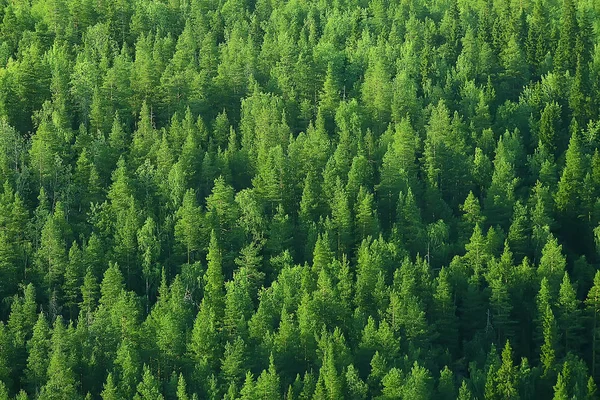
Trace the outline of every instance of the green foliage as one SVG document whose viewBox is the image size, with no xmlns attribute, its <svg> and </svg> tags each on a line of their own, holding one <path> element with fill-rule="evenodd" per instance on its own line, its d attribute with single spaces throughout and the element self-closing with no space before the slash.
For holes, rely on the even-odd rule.
<svg viewBox="0 0 600 400">
<path fill-rule="evenodd" d="M 600 276 L 595 275 L 600 256 L 600 141 L 597 110 L 600 103 L 599 8 L 595 1 L 517 1 L 263 0 L 191 1 L 59 0 L 24 2 L 0 1 L 0 299 L 0 398 L 206 399 L 422 399 L 595 398 L 600 365 Z M 506 344 L 500 357 L 493 343 Z"/>
</svg>

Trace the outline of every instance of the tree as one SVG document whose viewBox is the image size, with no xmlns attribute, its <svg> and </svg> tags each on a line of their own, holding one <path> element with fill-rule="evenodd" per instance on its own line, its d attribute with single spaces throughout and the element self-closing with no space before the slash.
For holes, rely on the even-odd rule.
<svg viewBox="0 0 600 400">
<path fill-rule="evenodd" d="M 42 230 L 41 236 L 40 247 L 36 254 L 37 273 L 43 280 L 46 288 L 50 294 L 61 282 L 67 262 L 67 256 L 65 240 L 63 228 L 65 226 L 64 215 L 59 211 L 48 216 Z"/>
<path fill-rule="evenodd" d="M 224 381 L 229 382 L 233 385 L 238 385 L 241 381 L 243 377 L 243 372 L 248 362 L 247 359 L 247 351 L 246 346 L 242 338 L 238 336 L 231 342 L 227 342 L 225 346 L 224 355 L 221 364 L 221 371 Z"/>
<path fill-rule="evenodd" d="M 372 48 L 367 69 L 365 73 L 365 79 L 362 88 L 362 98 L 365 104 L 367 104 L 367 108 L 375 125 L 379 130 L 384 129 L 388 122 L 390 117 L 392 93 L 391 86 L 391 79 L 386 62 L 381 50 L 378 48 Z"/>
<path fill-rule="evenodd" d="M 457 392 L 454 380 L 454 374 L 446 365 L 440 373 L 439 384 L 438 382 L 437 392 L 440 399 L 456 400 Z M 459 394 L 459 400 L 460 398 L 460 392 Z"/>
<path fill-rule="evenodd" d="M 207 258 L 208 265 L 206 273 L 204 277 L 205 284 L 204 289 L 204 300 L 207 306 L 211 308 L 218 317 L 223 315 L 225 304 L 224 281 L 222 270 L 222 256 L 215 232 L 212 231 Z"/>
<path fill-rule="evenodd" d="M 514 252 L 517 262 L 520 262 L 525 256 L 529 255 L 529 251 L 530 247 L 529 242 L 531 236 L 529 229 L 530 224 L 529 221 L 528 209 L 521 202 L 517 201 L 515 204 L 512 221 L 509 229 L 507 238 L 511 248 Z"/>
<path fill-rule="evenodd" d="M 541 75 L 543 71 L 543 65 L 546 55 L 549 50 L 549 20 L 545 2 L 541 0 L 536 0 L 533 5 L 532 17 L 529 21 L 529 27 L 526 42 L 527 59 L 536 69 L 537 74 Z"/>
<path fill-rule="evenodd" d="M 561 281 L 565 273 L 566 265 L 566 260 L 562 253 L 562 247 L 554 237 L 550 236 L 542 251 L 542 255 L 538 269 L 538 276 L 547 278 L 551 293 L 552 293 L 553 297 L 558 293 Z"/>
<path fill-rule="evenodd" d="M 158 240 L 156 231 L 157 229 L 156 224 L 152 218 L 148 217 L 143 225 L 138 232 L 137 239 L 142 261 L 142 271 L 145 282 L 145 287 L 147 306 L 147 312 L 150 301 L 150 287 L 154 282 L 158 280 L 159 271 L 157 263 L 160 252 L 160 244 Z"/>
<path fill-rule="evenodd" d="M 66 267 L 64 280 L 65 304 L 69 310 L 69 314 L 72 319 L 75 315 L 75 308 L 78 303 L 80 293 L 80 289 L 83 279 L 83 273 L 82 269 L 83 265 L 83 253 L 76 242 L 73 242 L 69 251 L 68 262 Z"/>
<path fill-rule="evenodd" d="M 429 186 L 440 191 L 443 198 L 452 204 L 458 205 L 458 197 L 467 180 L 469 160 L 465 157 L 458 157 L 458 154 L 465 154 L 464 128 L 459 116 L 455 114 L 453 118 L 450 117 L 448 108 L 444 102 L 440 101 L 437 106 L 433 109 L 427 129 L 427 137 L 425 141 L 423 162 Z"/>
<path fill-rule="evenodd" d="M 189 400 L 189 395 L 188 397 L 186 386 L 186 382 L 184 377 L 183 374 L 180 374 L 178 379 L 177 390 L 177 400 Z"/>
<path fill-rule="evenodd" d="M 223 246 L 226 249 L 233 239 L 235 239 L 236 223 L 239 216 L 239 208 L 234 197 L 234 189 L 226 183 L 224 178 L 221 176 L 215 180 L 212 192 L 206 199 L 206 207 L 207 211 L 205 219 L 210 228 L 214 230 L 216 237 Z"/>
<path fill-rule="evenodd" d="M 512 98 L 519 92 L 521 87 L 529 79 L 529 69 L 526 63 L 526 58 L 519 39 L 516 34 L 512 34 L 506 45 L 502 50 L 500 54 L 500 60 L 504 70 L 503 77 L 506 88 L 502 91 L 507 98 Z"/>
<path fill-rule="evenodd" d="M 452 354 L 456 351 L 458 336 L 458 327 L 456 315 L 456 307 L 454 303 L 452 287 L 451 288 L 447 269 L 442 268 L 437 278 L 435 291 L 433 296 L 434 304 L 433 320 L 436 326 L 439 336 L 437 341 Z"/>
<path fill-rule="evenodd" d="M 421 366 L 419 366 L 417 362 L 415 362 L 407 378 L 402 391 L 405 398 L 417 399 L 421 399 L 423 400 L 429 398 L 432 392 L 432 379 L 428 370 Z"/>
<path fill-rule="evenodd" d="M 143 377 L 137 388 L 137 392 L 134 396 L 134 400 L 161 400 L 164 398 L 161 392 L 159 387 L 159 383 L 154 376 L 150 370 L 148 366 L 145 365 L 144 368 Z"/>
<path fill-rule="evenodd" d="M 80 290 L 82 300 L 80 304 L 80 315 L 84 316 L 89 326 L 91 322 L 93 311 L 96 309 L 99 291 L 99 287 L 97 283 L 96 278 L 89 267 L 83 279 L 83 283 Z"/>
<path fill-rule="evenodd" d="M 484 207 L 487 211 L 487 219 L 490 224 L 494 225 L 498 224 L 502 226 L 506 226 L 506 221 L 510 220 L 511 213 L 514 207 L 515 197 L 515 189 L 519 179 L 516 177 L 515 168 L 506 147 L 504 138 L 500 138 L 496 150 L 496 156 L 494 160 L 494 171 L 492 177 L 491 184 L 487 191 L 484 203 Z"/>
<path fill-rule="evenodd" d="M 586 310 L 592 321 L 592 365 L 592 376 L 596 377 L 596 372 L 598 369 L 597 363 L 599 362 L 597 353 L 600 349 L 600 275 L 600 270 L 595 275 L 593 285 L 589 292 L 585 301 Z"/>
<path fill-rule="evenodd" d="M 190 353 L 192 360 L 196 362 L 196 367 L 203 378 L 208 378 L 210 370 L 215 367 L 221 355 L 220 344 L 221 337 L 218 329 L 220 320 L 217 317 L 214 311 L 207 301 L 203 300 L 201 304 L 195 320 L 188 349 Z"/>
<path fill-rule="evenodd" d="M 338 255 L 344 254 L 350 249 L 353 225 L 352 222 L 352 217 L 347 195 L 340 180 L 338 179 L 335 190 L 332 205 L 331 203 L 332 216 L 331 220 L 337 252 Z"/>
<path fill-rule="evenodd" d="M 334 73 L 334 67 L 332 63 L 329 63 L 326 74 L 322 90 L 320 94 L 319 111 L 325 119 L 325 125 L 328 132 L 333 132 L 335 114 L 340 102 L 340 92 L 335 74 Z"/>
<path fill-rule="evenodd" d="M 553 388 L 554 388 L 554 395 L 553 400 L 564 400 L 569 399 L 569 396 L 565 380 L 564 379 L 562 373 L 559 372 L 557 379 L 557 381 Z"/>
<path fill-rule="evenodd" d="M 264 370 L 258 378 L 255 387 L 255 395 L 259 398 L 276 400 L 281 398 L 280 389 L 280 382 L 279 377 L 275 369 L 273 362 L 273 358 L 271 356 L 268 370 Z"/>
<path fill-rule="evenodd" d="M 106 381 L 104 385 L 103 390 L 101 393 L 102 400 L 114 400 L 118 399 L 118 395 L 117 388 L 114 382 L 112 373 L 109 373 L 107 377 Z"/>
<path fill-rule="evenodd" d="M 71 399 L 79 399 L 80 397 L 77 391 L 75 378 L 69 358 L 68 339 L 65 337 L 67 333 L 63 325 L 60 316 L 55 322 L 52 334 L 52 348 L 47 373 L 48 380 L 40 391 L 39 399 L 49 400 L 70 398 Z"/>
<path fill-rule="evenodd" d="M 460 388 L 459 391 L 457 400 L 472 400 L 473 396 L 467 385 L 465 380 L 463 380 Z"/>
<path fill-rule="evenodd" d="M 11 306 L 11 311 L 8 320 L 7 327 L 12 337 L 16 352 L 24 349 L 26 340 L 30 338 L 32 330 L 35 324 L 37 307 L 35 289 L 32 283 L 23 288 L 23 297 L 15 296 Z"/>
<path fill-rule="evenodd" d="M 585 167 L 582 162 L 583 158 L 583 150 L 581 144 L 580 137 L 578 132 L 574 132 L 570 140 L 566 155 L 566 162 L 558 184 L 558 189 L 555 195 L 556 207 L 567 216 L 578 218 L 577 211 L 580 207 L 580 203 L 577 194 L 583 184 Z"/>
<path fill-rule="evenodd" d="M 518 388 L 518 376 L 516 368 L 513 363 L 512 356 L 512 348 L 508 340 L 502 352 L 502 361 L 500 366 L 497 371 L 495 379 L 497 387 L 497 392 L 502 399 L 519 399 Z"/>
<path fill-rule="evenodd" d="M 117 376 L 118 386 L 118 394 L 123 397 L 132 398 L 135 394 L 141 372 L 141 362 L 137 346 L 130 339 L 125 339 L 119 345 L 116 353 L 115 364 L 115 375 Z"/>
<path fill-rule="evenodd" d="M 562 137 L 560 130 L 561 108 L 557 102 L 547 103 L 543 110 L 540 119 L 540 126 L 539 139 L 542 145 L 553 154 L 556 154 L 557 150 L 562 148 Z"/>
<path fill-rule="evenodd" d="M 100 288 L 100 293 L 101 295 L 99 301 L 101 305 L 109 308 L 116 304 L 123 290 L 124 290 L 123 277 L 118 265 L 115 263 L 111 263 L 105 272 Z"/>
<path fill-rule="evenodd" d="M 3 382 L 0 382 L 0 399 L 5 400 L 9 400 L 9 395 L 8 390 Z"/>
<path fill-rule="evenodd" d="M 562 4 L 560 22 L 560 26 L 559 39 L 554 58 L 555 71 L 559 73 L 563 73 L 567 71 L 573 72 L 575 69 L 575 61 L 571 53 L 575 47 L 576 42 L 578 35 L 578 27 L 575 3 L 571 0 L 564 0 Z"/>
<path fill-rule="evenodd" d="M 379 222 L 376 213 L 375 214 L 374 198 L 373 194 L 369 192 L 361 185 L 355 205 L 355 214 L 356 218 L 355 231 L 357 232 L 356 236 L 358 240 L 362 241 L 368 237 L 375 237 L 379 229 Z"/>
<path fill-rule="evenodd" d="M 543 367 L 544 376 L 551 376 L 551 374 L 556 362 L 556 353 L 558 342 L 558 331 L 555 320 L 553 311 L 549 305 L 547 305 L 542 320 L 542 326 L 544 342 L 540 350 L 540 360 Z"/>
<path fill-rule="evenodd" d="M 200 232 L 201 210 L 197 205 L 195 192 L 191 189 L 188 189 L 184 195 L 183 202 L 176 215 L 177 215 L 178 219 L 175 225 L 175 239 L 185 247 L 187 255 L 187 259 L 188 265 L 193 259 L 193 252 L 200 250 Z"/>
<path fill-rule="evenodd" d="M 45 316 L 41 312 L 33 329 L 33 334 L 27 345 L 28 354 L 27 365 L 25 372 L 26 379 L 32 392 L 39 393 L 39 391 L 46 381 L 48 368 L 48 364 L 50 352 L 50 330 Z"/>
<path fill-rule="evenodd" d="M 565 271 L 560 287 L 558 295 L 557 308 L 557 319 L 561 330 L 566 352 L 572 351 L 576 351 L 576 343 L 580 343 L 580 337 L 582 325 L 581 318 L 580 302 L 577 298 L 575 289 L 571 283 L 568 272 Z"/>
<path fill-rule="evenodd" d="M 409 187 L 416 191 L 417 175 L 418 169 L 416 164 L 417 152 L 420 146 L 419 139 L 411 125 L 410 121 L 405 118 L 396 127 L 393 138 L 393 142 L 389 144 L 386 152 L 383 158 L 383 164 L 380 169 L 380 183 L 376 188 L 379 200 L 379 208 L 382 221 L 394 221 L 394 209 L 399 193 L 402 191 L 406 192 Z"/>
<path fill-rule="evenodd" d="M 346 386 L 347 390 L 345 395 L 347 399 L 356 400 L 362 400 L 366 399 L 368 392 L 368 387 L 366 383 L 362 381 L 358 373 L 358 372 L 352 364 L 350 364 L 347 369 L 345 377 Z"/>
</svg>

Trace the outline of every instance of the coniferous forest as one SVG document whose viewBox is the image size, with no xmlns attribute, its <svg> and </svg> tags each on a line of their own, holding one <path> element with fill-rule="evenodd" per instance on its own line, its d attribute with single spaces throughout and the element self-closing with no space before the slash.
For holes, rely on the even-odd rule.
<svg viewBox="0 0 600 400">
<path fill-rule="evenodd" d="M 589 0 L 0 0 L 0 399 L 272 400 L 403 399 L 412 400 L 599 399 L 600 371 L 600 1 Z"/>
</svg>

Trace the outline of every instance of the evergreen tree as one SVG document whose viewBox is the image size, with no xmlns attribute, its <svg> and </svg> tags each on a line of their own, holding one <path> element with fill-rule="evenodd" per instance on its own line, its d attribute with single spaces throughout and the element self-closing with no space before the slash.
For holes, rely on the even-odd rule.
<svg viewBox="0 0 600 400">
<path fill-rule="evenodd" d="M 571 137 L 566 154 L 566 163 L 562 172 L 555 198 L 557 208 L 567 216 L 578 218 L 578 210 L 581 206 L 577 197 L 578 188 L 582 187 L 585 172 L 585 168 L 582 162 L 583 160 L 582 151 L 579 133 L 575 132 Z"/>
<path fill-rule="evenodd" d="M 207 257 L 208 265 L 206 273 L 204 277 L 205 282 L 204 291 L 204 297 L 207 307 L 210 307 L 214 311 L 217 316 L 223 315 L 225 303 L 224 284 L 222 269 L 222 255 L 214 230 L 211 234 L 211 238 Z"/>
<path fill-rule="evenodd" d="M 67 398 L 80 399 L 77 390 L 75 377 L 69 357 L 68 340 L 65 336 L 67 333 L 63 325 L 60 316 L 55 322 L 52 334 L 52 348 L 47 371 L 47 381 L 40 391 L 39 399 L 62 399 Z"/>
<path fill-rule="evenodd" d="M 141 255 L 142 267 L 142 272 L 145 282 L 145 289 L 147 302 L 150 302 L 150 287 L 152 283 L 157 281 L 159 272 L 156 264 L 160 253 L 160 245 L 156 236 L 156 224 L 150 216 L 139 230 L 137 241 Z"/>
<path fill-rule="evenodd" d="M 560 26 L 559 39 L 554 58 L 555 71 L 562 73 L 568 71 L 573 72 L 575 69 L 575 61 L 571 54 L 575 46 L 578 35 L 578 27 L 575 3 L 571 0 L 563 0 L 561 9 Z"/>
<path fill-rule="evenodd" d="M 565 272 L 566 266 L 566 261 L 562 253 L 562 248 L 554 237 L 550 236 L 542 251 L 542 255 L 538 269 L 538 273 L 542 278 L 547 278 L 549 287 L 554 298 L 558 292 L 561 280 Z"/>
<path fill-rule="evenodd" d="M 101 392 L 101 396 L 103 400 L 114 400 L 118 399 L 117 387 L 116 387 L 114 382 L 112 373 L 109 373 L 103 388 L 103 391 Z"/>
<path fill-rule="evenodd" d="M 144 365 L 144 371 L 142 380 L 139 384 L 137 388 L 137 392 L 134 397 L 134 399 L 139 400 L 148 400 L 153 399 L 160 400 L 164 398 L 160 391 L 159 384 L 154 376 L 148 367 Z"/>
<path fill-rule="evenodd" d="M 600 301 L 600 272 L 597 272 L 594 278 L 594 283 L 587 296 L 585 303 L 588 314 L 591 318 L 592 352 L 592 376 L 596 376 L 596 372 L 598 369 L 597 363 L 599 362 L 597 352 L 599 351 L 600 343 Z"/>
<path fill-rule="evenodd" d="M 39 391 L 46 381 L 50 351 L 50 330 L 44 314 L 40 313 L 37 322 L 33 329 L 33 337 L 27 342 L 28 353 L 27 366 L 25 373 L 30 388 L 33 393 L 39 393 Z"/>
<path fill-rule="evenodd" d="M 569 274 L 565 271 L 563 279 L 560 286 L 557 303 L 558 319 L 559 325 L 561 329 L 565 350 L 567 352 L 575 350 L 576 344 L 580 342 L 581 324 L 581 312 L 579 308 L 580 302 L 576 296 L 576 291 L 570 281 Z"/>
</svg>

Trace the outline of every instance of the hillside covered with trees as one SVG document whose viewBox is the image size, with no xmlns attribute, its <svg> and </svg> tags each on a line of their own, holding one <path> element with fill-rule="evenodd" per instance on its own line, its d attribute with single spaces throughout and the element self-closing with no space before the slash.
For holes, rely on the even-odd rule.
<svg viewBox="0 0 600 400">
<path fill-rule="evenodd" d="M 188 400 L 487 399 L 600 399 L 600 375 L 600 1 L 587 0 L 0 0 L 0 399 L 81 400 L 85 399 Z"/>
</svg>

